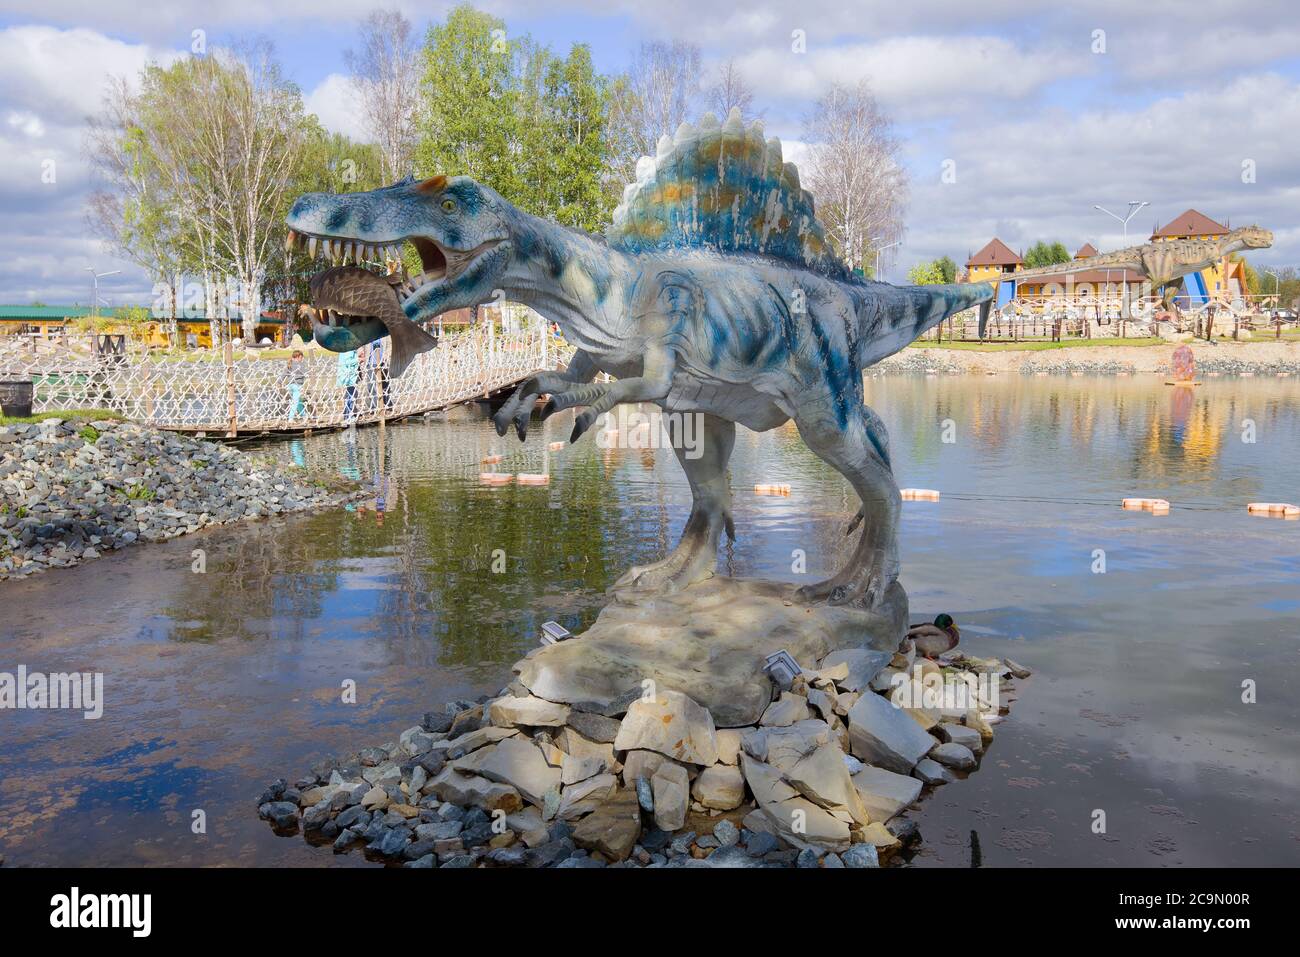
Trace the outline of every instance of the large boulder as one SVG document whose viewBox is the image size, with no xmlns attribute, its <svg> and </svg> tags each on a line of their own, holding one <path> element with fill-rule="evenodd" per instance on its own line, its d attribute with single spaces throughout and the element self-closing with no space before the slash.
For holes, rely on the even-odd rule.
<svg viewBox="0 0 1300 957">
<path fill-rule="evenodd" d="M 923 784 L 917 778 L 874 767 L 866 766 L 851 777 L 871 821 L 885 822 L 899 813 L 919 797 Z"/>
<path fill-rule="evenodd" d="M 655 772 L 650 782 L 652 789 L 655 825 L 661 830 L 669 832 L 678 830 L 684 826 L 690 799 L 690 783 L 686 770 L 683 766 L 666 761 Z"/>
<path fill-rule="evenodd" d="M 623 861 L 629 856 L 641 832 L 641 813 L 635 789 L 625 788 L 618 791 L 577 824 L 572 833 L 572 840 L 578 847 L 600 853 L 612 861 Z"/>
<path fill-rule="evenodd" d="M 677 689 L 710 710 L 718 727 L 740 727 L 756 724 L 771 700 L 771 681 L 762 671 L 767 656 L 786 649 L 802 666 L 810 667 L 838 649 L 867 646 L 892 656 L 907 629 L 907 595 L 897 583 L 889 589 L 879 610 L 798 602 L 794 584 L 736 579 L 718 576 L 671 595 L 640 594 L 633 589 L 618 590 L 615 601 L 602 610 L 592 627 L 576 638 L 534 650 L 516 666 L 520 683 L 540 698 L 599 711 L 638 691 L 645 679 L 653 679 L 659 688 Z"/>
<path fill-rule="evenodd" d="M 539 749 L 527 739 L 516 737 L 502 740 L 492 748 L 483 750 L 484 758 L 477 762 L 476 772 L 486 779 L 511 786 L 530 803 L 540 807 L 547 792 L 560 786 L 561 772 L 548 764 Z"/>
<path fill-rule="evenodd" d="M 457 805 L 478 807 L 489 813 L 499 809 L 508 813 L 520 810 L 524 805 L 518 791 L 511 786 L 489 780 L 477 775 L 466 775 L 449 766 L 428 782 L 424 790 L 442 801 Z"/>
<path fill-rule="evenodd" d="M 637 700 L 630 705 L 612 746 L 618 751 L 637 749 L 652 750 L 684 762 L 701 765 L 713 765 L 718 759 L 714 721 L 709 712 L 684 693 L 673 690 L 660 690 L 653 698 Z"/>
<path fill-rule="evenodd" d="M 860 697 L 848 714 L 850 750 L 852 754 L 863 761 L 903 774 L 910 773 L 920 759 L 925 757 L 936 743 L 935 739 L 902 710 L 880 695 L 868 691 Z"/>
<path fill-rule="evenodd" d="M 890 663 L 893 657 L 892 651 L 853 648 L 834 651 L 822 660 L 820 670 L 824 672 L 847 667 L 847 676 L 835 681 L 844 691 L 859 692 L 867 690 L 872 682 Z"/>
<path fill-rule="evenodd" d="M 504 727 L 526 726 L 531 727 L 558 727 L 565 724 L 569 716 L 570 709 L 567 705 L 559 704 L 534 697 L 516 697 L 508 695 L 491 702 L 488 707 L 489 720 L 493 726 Z"/>
<path fill-rule="evenodd" d="M 593 811 L 614 794 L 618 787 L 617 778 L 611 774 L 600 774 L 564 788 L 561 795 L 556 816 L 561 821 L 575 820 Z"/>
<path fill-rule="evenodd" d="M 704 769 L 695 780 L 692 789 L 693 798 L 706 808 L 720 810 L 730 810 L 740 806 L 744 799 L 745 791 L 745 781 L 739 767 L 723 764 L 719 764 Z"/>
<path fill-rule="evenodd" d="M 747 756 L 763 759 L 782 774 L 785 781 L 803 795 L 817 804 L 830 810 L 844 809 L 858 824 L 867 824 L 869 819 L 851 779 L 844 755 L 829 726 L 824 721 L 809 719 L 788 727 L 762 728 L 746 736 L 743 741 Z"/>
</svg>

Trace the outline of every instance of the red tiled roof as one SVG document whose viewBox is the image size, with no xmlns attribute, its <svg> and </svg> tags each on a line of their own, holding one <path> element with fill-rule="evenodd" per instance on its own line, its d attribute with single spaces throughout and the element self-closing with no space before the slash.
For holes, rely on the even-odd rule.
<svg viewBox="0 0 1300 957">
<path fill-rule="evenodd" d="M 1075 255 L 1074 259 L 1083 259 L 1092 257 L 1098 255 L 1098 250 L 1090 243 L 1086 243 L 1079 248 Z"/>
<path fill-rule="evenodd" d="M 1225 226 L 1213 220 L 1196 210 L 1189 209 L 1164 226 L 1155 230 L 1152 235 L 1152 239 L 1159 238 L 1227 234 L 1230 230 Z"/>
<path fill-rule="evenodd" d="M 1015 265 L 1023 263 L 1023 259 L 998 239 L 994 238 L 968 260 L 966 266 L 997 265 Z"/>
</svg>

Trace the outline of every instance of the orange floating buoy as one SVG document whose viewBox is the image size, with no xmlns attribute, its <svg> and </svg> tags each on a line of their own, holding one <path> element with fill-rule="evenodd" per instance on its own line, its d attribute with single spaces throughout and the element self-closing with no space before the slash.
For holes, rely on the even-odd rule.
<svg viewBox="0 0 1300 957">
<path fill-rule="evenodd" d="M 1121 504 L 1124 509 L 1131 510 L 1146 510 L 1156 514 L 1167 513 L 1170 509 L 1170 504 L 1167 500 L 1154 498 L 1134 498 L 1124 498 Z"/>
<path fill-rule="evenodd" d="M 480 482 L 489 485 L 499 486 L 509 484 L 514 481 L 514 477 L 511 473 L 491 472 L 481 472 L 479 476 Z"/>
<path fill-rule="evenodd" d="M 1267 516 L 1291 518 L 1300 518 L 1300 506 L 1287 503 L 1266 503 L 1259 502 L 1247 504 L 1248 513 Z"/>
<path fill-rule="evenodd" d="M 548 485 L 550 478 L 549 474 L 533 473 L 516 473 L 515 478 L 516 482 L 521 485 Z"/>
<path fill-rule="evenodd" d="M 548 450 L 555 451 L 563 449 L 566 444 L 562 441 L 558 441 L 549 443 Z"/>
<path fill-rule="evenodd" d="M 905 488 L 900 490 L 900 494 L 903 500 L 910 501 L 940 501 L 940 492 L 936 490 L 926 489 Z"/>
<path fill-rule="evenodd" d="M 762 495 L 789 496 L 791 488 L 789 484 L 756 484 L 754 487 L 755 494 Z"/>
<path fill-rule="evenodd" d="M 496 464 L 503 461 L 503 455 L 489 455 L 481 458 L 481 464 Z"/>
</svg>

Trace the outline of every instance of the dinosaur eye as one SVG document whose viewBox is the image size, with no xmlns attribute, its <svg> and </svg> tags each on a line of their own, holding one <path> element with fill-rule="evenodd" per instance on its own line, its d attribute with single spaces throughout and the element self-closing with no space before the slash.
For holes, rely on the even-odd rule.
<svg viewBox="0 0 1300 957">
<path fill-rule="evenodd" d="M 450 213 L 455 211 L 456 207 L 455 201 L 449 198 L 443 200 L 440 207 L 446 212 Z"/>
</svg>

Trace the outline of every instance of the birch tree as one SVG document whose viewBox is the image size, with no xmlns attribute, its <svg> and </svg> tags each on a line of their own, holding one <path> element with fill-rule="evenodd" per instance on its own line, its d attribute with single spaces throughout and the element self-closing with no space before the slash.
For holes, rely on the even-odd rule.
<svg viewBox="0 0 1300 957">
<path fill-rule="evenodd" d="M 739 109 L 742 119 L 747 120 L 753 118 L 753 91 L 740 72 L 733 57 L 719 66 L 715 81 L 709 88 L 707 96 L 709 108 L 717 115 L 720 120 L 725 121 L 733 108 Z"/>
<path fill-rule="evenodd" d="M 250 341 L 261 312 L 261 289 L 271 263 L 282 261 L 283 216 L 305 143 L 305 119 L 299 90 L 282 78 L 268 43 L 252 44 L 237 52 L 221 51 L 180 61 L 168 68 L 148 67 L 142 79 L 141 100 L 142 132 L 156 168 L 165 181 L 170 208 L 184 226 L 188 261 L 204 275 L 206 313 L 213 318 L 232 297 L 240 311 L 243 337 Z"/>
<path fill-rule="evenodd" d="M 814 195 L 818 216 L 843 258 L 853 267 L 874 275 L 875 252 L 901 239 L 904 229 L 903 219 L 908 197 L 907 179 L 897 159 L 899 144 L 888 121 L 865 79 L 854 86 L 833 85 L 819 101 L 805 123 L 805 139 L 809 142 L 810 158 L 801 174 L 802 184 Z"/>
<path fill-rule="evenodd" d="M 644 155 L 654 156 L 659 137 L 673 134 L 679 125 L 691 117 L 701 94 L 701 53 L 698 44 L 678 40 L 670 43 L 656 41 L 641 44 L 627 71 L 615 84 L 610 107 L 610 120 L 612 147 L 611 176 L 620 193 L 623 185 L 634 180 L 637 160 Z"/>
<path fill-rule="evenodd" d="M 360 102 L 364 127 L 380 149 L 385 182 L 395 182 L 411 172 L 417 135 L 417 113 L 421 68 L 420 50 L 411 22 L 398 10 L 374 10 L 359 26 L 359 49 L 346 51 L 344 57 Z"/>
<path fill-rule="evenodd" d="M 180 225 L 168 209 L 165 182 L 152 161 L 138 112 L 138 100 L 125 77 L 109 77 L 100 114 L 90 119 L 84 144 L 97 183 L 88 198 L 86 216 L 91 232 L 100 236 L 114 254 L 141 267 L 155 284 L 167 287 L 166 312 L 174 342 L 179 305 L 178 274 L 184 268 Z"/>
</svg>

